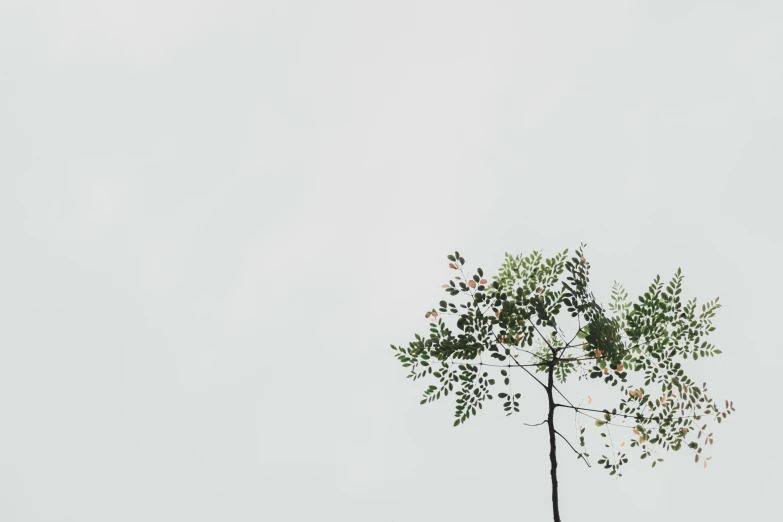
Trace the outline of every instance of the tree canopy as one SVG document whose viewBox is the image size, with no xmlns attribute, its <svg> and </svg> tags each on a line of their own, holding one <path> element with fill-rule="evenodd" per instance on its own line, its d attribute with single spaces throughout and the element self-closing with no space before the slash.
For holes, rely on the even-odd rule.
<svg viewBox="0 0 783 522">
<path fill-rule="evenodd" d="M 720 305 L 717 298 L 698 306 L 695 298 L 685 301 L 682 295 L 683 273 L 678 269 L 667 284 L 657 275 L 644 293 L 633 303 L 622 285 L 614 282 L 607 308 L 603 307 L 588 288 L 590 267 L 582 244 L 569 259 L 568 249 L 546 260 L 538 250 L 526 256 L 506 254 L 504 263 L 491 281 L 480 267 L 473 274 L 465 271 L 465 260 L 457 251 L 447 257 L 454 276 L 442 288 L 449 297 L 424 314 L 431 321 L 428 337 L 417 334 L 407 347 L 391 345 L 397 359 L 408 369 L 411 380 L 430 379 L 420 404 L 429 403 L 451 394 L 456 397 L 454 427 L 465 422 L 497 397 L 508 416 L 520 412 L 521 392 L 512 392 L 512 378 L 533 378 L 547 393 L 553 504 L 555 520 L 559 521 L 555 436 L 561 437 L 587 465 L 591 465 L 590 455 L 586 450 L 584 425 L 570 439 L 556 429 L 554 419 L 555 409 L 571 410 L 579 417 L 589 418 L 603 440 L 605 450 L 596 463 L 612 475 L 619 474 L 631 450 L 642 459 L 649 459 L 653 467 L 663 459 L 657 450 L 690 450 L 696 463 L 710 460 L 703 452 L 714 441 L 710 423 L 723 421 L 735 408 L 730 400 L 721 405 L 708 396 L 706 383 L 700 385 L 686 374 L 685 361 L 715 356 L 722 352 L 706 340 L 715 329 L 711 321 Z M 556 386 L 576 377 L 578 381 L 600 383 L 617 391 L 617 403 L 599 408 L 591 405 L 590 397 L 575 405 Z M 609 430 L 615 425 L 630 426 L 634 435 L 629 448 L 614 447 Z"/>
</svg>

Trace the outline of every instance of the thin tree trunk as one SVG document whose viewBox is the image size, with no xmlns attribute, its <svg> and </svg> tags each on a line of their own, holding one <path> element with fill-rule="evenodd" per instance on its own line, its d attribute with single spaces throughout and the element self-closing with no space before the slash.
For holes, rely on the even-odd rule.
<svg viewBox="0 0 783 522">
<path fill-rule="evenodd" d="M 552 491 L 552 501 L 554 522 L 561 522 L 559 511 L 558 491 L 557 470 L 556 445 L 555 435 L 554 416 L 555 405 L 553 397 L 553 382 L 554 364 L 554 360 L 549 366 L 547 387 L 548 405 L 549 407 L 547 421 L 549 434 L 550 450 L 551 477 Z"/>
</svg>

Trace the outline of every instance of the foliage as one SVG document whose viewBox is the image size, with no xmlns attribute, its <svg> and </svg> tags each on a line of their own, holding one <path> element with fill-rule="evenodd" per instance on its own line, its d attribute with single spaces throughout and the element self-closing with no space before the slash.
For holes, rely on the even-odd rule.
<svg viewBox="0 0 783 522">
<path fill-rule="evenodd" d="M 720 305 L 717 298 L 702 305 L 699 312 L 695 298 L 686 302 L 681 295 L 683 277 L 679 268 L 667 285 L 658 276 L 636 302 L 630 302 L 624 288 L 615 282 L 606 311 L 588 289 L 590 265 L 585 258 L 583 244 L 569 260 L 568 249 L 546 260 L 539 251 L 524 257 L 507 255 L 495 279 L 490 283 L 480 267 L 472 275 L 464 272 L 465 259 L 457 252 L 448 256 L 449 268 L 457 273 L 443 288 L 448 297 L 424 315 L 431 321 L 428 337 L 417 335 L 407 347 L 391 345 L 397 359 L 408 369 L 411 380 L 425 378 L 435 380 L 424 390 L 422 405 L 453 394 L 456 398 L 454 427 L 464 422 L 497 397 L 507 415 L 519 412 L 521 394 L 512 392 L 512 370 L 522 371 L 546 387 L 535 375 L 550 372 L 561 383 L 576 375 L 581 382 L 600 382 L 618 391 L 619 399 L 615 406 L 599 409 L 575 405 L 562 395 L 566 402 L 553 404 L 552 408 L 572 409 L 580 416 L 592 417 L 607 450 L 597 462 L 613 476 L 628 460 L 624 448 L 612 448 L 610 427 L 630 423 L 635 436 L 630 445 L 642 460 L 650 458 L 653 467 L 662 460 L 656 450 L 678 450 L 685 447 L 693 452 L 695 462 L 710 460 L 702 456 L 706 446 L 713 444 L 713 433 L 707 430 L 711 421 L 721 422 L 735 409 L 729 400 L 721 407 L 707 395 L 706 383 L 700 386 L 686 374 L 680 359 L 696 360 L 722 353 L 705 339 L 715 329 L 711 321 Z M 570 341 L 558 323 L 576 322 Z M 584 426 L 575 435 L 583 449 L 585 445 Z M 589 466 L 588 453 L 574 450 Z"/>
</svg>

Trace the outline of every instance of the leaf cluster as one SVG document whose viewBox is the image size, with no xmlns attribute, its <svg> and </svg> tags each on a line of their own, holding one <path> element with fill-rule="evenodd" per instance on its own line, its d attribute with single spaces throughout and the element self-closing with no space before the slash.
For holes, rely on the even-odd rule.
<svg viewBox="0 0 783 522">
<path fill-rule="evenodd" d="M 614 449 L 609 428 L 630 421 L 634 437 L 629 446 L 638 450 L 641 459 L 652 458 L 652 466 L 661 460 L 655 454 L 657 448 L 677 450 L 687 446 L 700 461 L 705 446 L 714 443 L 704 419 L 720 422 L 734 410 L 729 400 L 722 409 L 707 394 L 706 383 L 698 387 L 678 359 L 696 360 L 722 353 L 705 339 L 715 329 L 711 321 L 720 305 L 717 298 L 703 305 L 698 313 L 695 299 L 685 302 L 681 298 L 683 277 L 680 269 L 666 286 L 657 276 L 644 294 L 631 304 L 624 288 L 615 281 L 607 311 L 588 289 L 590 268 L 581 245 L 569 260 L 568 249 L 546 260 L 539 251 L 526 256 L 508 255 L 491 284 L 480 267 L 472 275 L 464 272 L 465 259 L 457 252 L 447 257 L 454 276 L 442 287 L 448 296 L 424 316 L 431 321 L 427 338 L 417 334 L 407 347 L 391 345 L 396 357 L 414 380 L 427 377 L 436 381 L 424 390 L 422 405 L 452 394 L 456 395 L 455 426 L 463 423 L 497 395 L 507 415 L 518 412 L 521 394 L 512 392 L 512 370 L 522 371 L 546 387 L 534 374 L 549 371 L 560 383 L 577 374 L 582 381 L 597 380 L 619 391 L 620 401 L 613 408 L 593 409 L 567 402 L 556 406 L 573 409 L 577 416 L 592 416 L 609 453 L 597 462 L 614 475 L 628 460 L 625 452 Z M 565 315 L 578 324 L 570 341 L 556 321 Z M 583 427 L 577 434 L 581 447 L 585 444 Z M 493 394 L 495 385 L 503 388 Z"/>
</svg>

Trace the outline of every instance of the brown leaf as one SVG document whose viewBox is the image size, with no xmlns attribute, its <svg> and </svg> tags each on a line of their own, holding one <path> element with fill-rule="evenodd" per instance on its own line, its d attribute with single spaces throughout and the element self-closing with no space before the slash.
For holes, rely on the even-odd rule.
<svg viewBox="0 0 783 522">
<path fill-rule="evenodd" d="M 470 288 L 474 288 L 475 289 L 477 285 L 475 281 L 471 279 L 468 284 Z"/>
<path fill-rule="evenodd" d="M 483 285 L 487 284 L 487 279 L 481 278 L 483 279 L 481 279 L 479 284 Z"/>
</svg>

